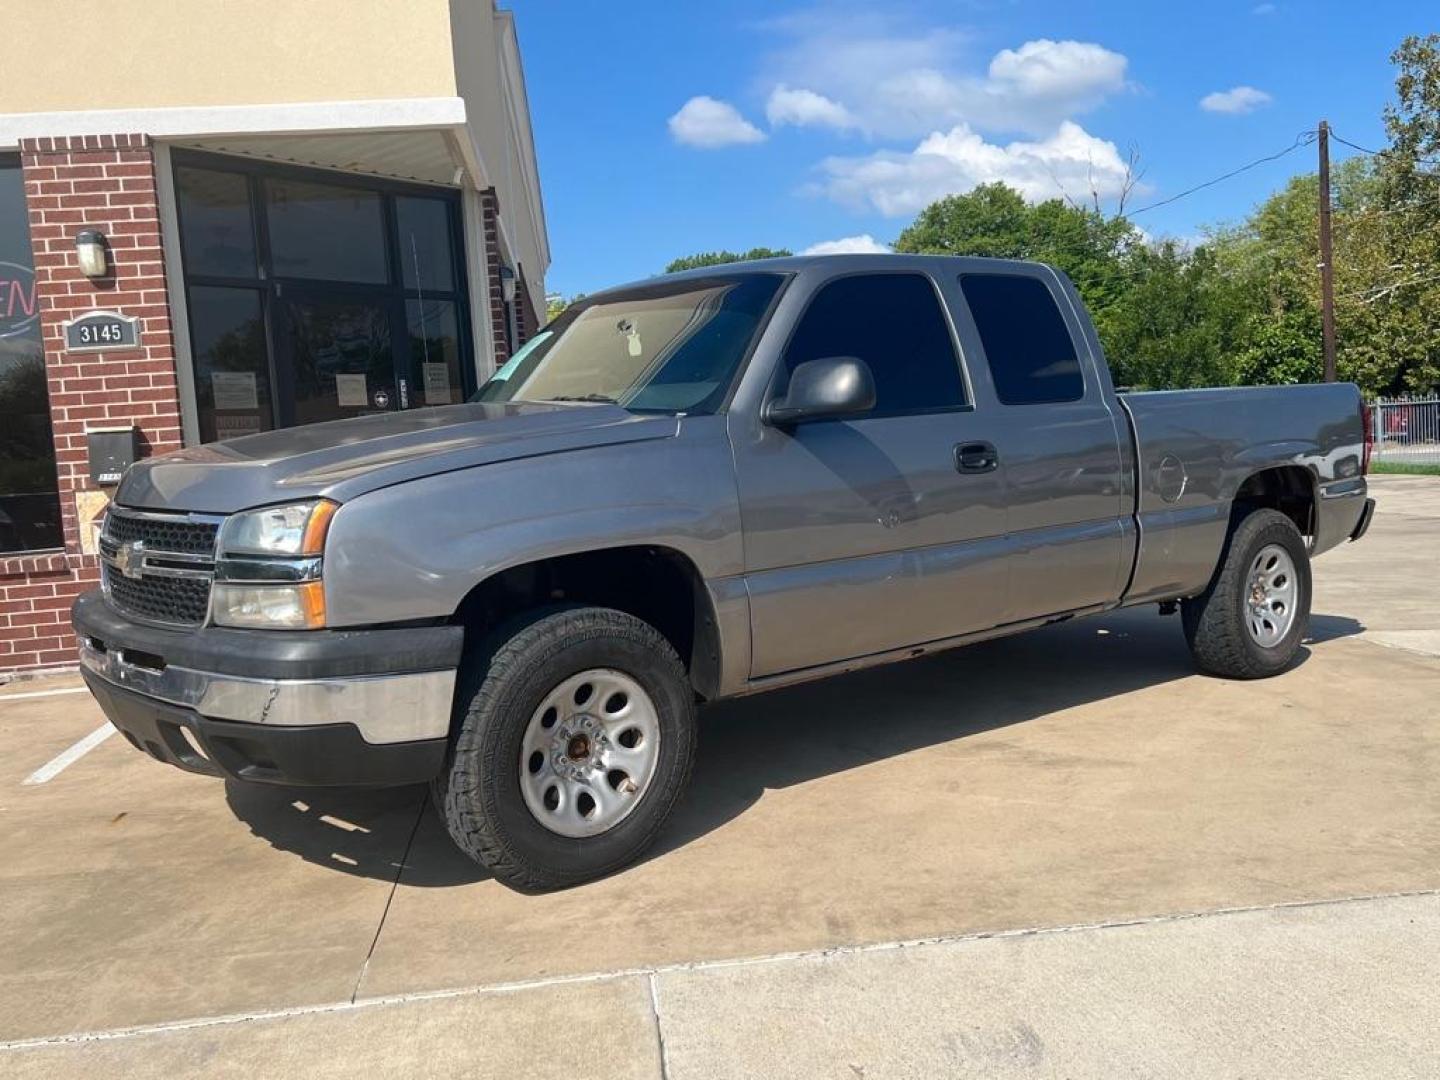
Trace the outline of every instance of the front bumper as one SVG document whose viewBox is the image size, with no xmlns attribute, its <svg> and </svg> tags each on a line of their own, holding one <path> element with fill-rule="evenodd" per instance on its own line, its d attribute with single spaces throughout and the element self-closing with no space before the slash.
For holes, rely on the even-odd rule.
<svg viewBox="0 0 1440 1080">
<path fill-rule="evenodd" d="M 193 771 L 245 780 L 295 784 L 378 785 L 425 781 L 437 775 L 444 762 L 463 633 L 460 627 L 440 626 L 371 630 L 287 632 L 249 631 L 209 627 L 183 633 L 139 624 L 116 613 L 97 591 L 80 596 L 72 610 L 85 680 L 111 721 L 134 745 L 162 761 Z"/>
</svg>

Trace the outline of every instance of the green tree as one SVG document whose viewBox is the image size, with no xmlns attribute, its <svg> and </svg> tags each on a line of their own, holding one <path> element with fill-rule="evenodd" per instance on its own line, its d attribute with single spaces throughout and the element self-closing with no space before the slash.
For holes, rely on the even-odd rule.
<svg viewBox="0 0 1440 1080">
<path fill-rule="evenodd" d="M 999 182 L 979 186 L 966 194 L 946 196 L 924 209 L 896 241 L 895 251 L 903 252 L 1036 260 L 1056 265 L 1073 279 L 1088 305 L 1099 307 L 1115 302 L 1125 287 L 1123 262 L 1126 251 L 1140 244 L 1141 235 L 1127 220 L 1065 203 L 1060 198 L 1030 205 L 1017 190 Z"/>
<path fill-rule="evenodd" d="M 1138 245 L 1126 253 L 1120 289 L 1112 302 L 1090 308 L 1117 385 L 1146 389 L 1188 388 L 1229 384 L 1235 380 L 1235 356 L 1248 315 L 1242 286 L 1222 272 L 1215 251 L 1205 246 L 1192 250 L 1170 239 L 1153 245 Z"/>
<path fill-rule="evenodd" d="M 791 256 L 793 252 L 787 249 L 774 249 L 766 247 L 756 247 L 742 253 L 737 253 L 726 250 L 698 253 L 672 260 L 664 269 L 666 274 L 704 267 L 739 262 Z"/>
<path fill-rule="evenodd" d="M 586 293 L 578 293 L 568 298 L 558 293 L 553 293 L 546 296 L 546 316 L 545 321 L 547 325 L 559 317 L 567 308 L 585 297 Z"/>
<path fill-rule="evenodd" d="M 1440 34 L 1407 37 L 1389 59 L 1398 69 L 1395 100 L 1385 108 L 1384 119 L 1390 146 L 1377 158 L 1380 209 L 1385 211 L 1382 241 L 1390 270 L 1389 279 L 1355 298 L 1381 330 L 1381 342 L 1390 348 L 1397 366 L 1387 391 L 1431 391 L 1440 385 Z"/>
</svg>

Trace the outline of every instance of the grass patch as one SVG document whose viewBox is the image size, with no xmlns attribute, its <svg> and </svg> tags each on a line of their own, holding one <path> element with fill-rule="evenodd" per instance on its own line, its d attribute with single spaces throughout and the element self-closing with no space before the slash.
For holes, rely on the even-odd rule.
<svg viewBox="0 0 1440 1080">
<path fill-rule="evenodd" d="M 1370 472 L 1376 474 L 1417 475 L 1440 476 L 1440 464 L 1411 463 L 1394 461 L 1388 461 L 1372 458 L 1370 465 Z"/>
</svg>

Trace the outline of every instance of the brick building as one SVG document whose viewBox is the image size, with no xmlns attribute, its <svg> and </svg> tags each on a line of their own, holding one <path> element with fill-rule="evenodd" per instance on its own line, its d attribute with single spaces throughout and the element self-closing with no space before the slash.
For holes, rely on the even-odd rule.
<svg viewBox="0 0 1440 1080">
<path fill-rule="evenodd" d="M 7 32 L 27 47 L 10 52 L 0 94 L 0 673 L 68 665 L 75 660 L 67 617 L 70 601 L 98 580 L 94 527 L 110 490 L 97 447 L 134 444 L 140 456 L 292 424 L 462 400 L 539 325 L 549 255 L 522 70 L 512 17 L 489 0 L 251 0 L 167 8 L 135 0 L 78 0 L 64 20 L 40 4 L 7 14 Z M 53 61 L 74 51 L 71 29 L 78 24 L 92 43 L 77 66 Z"/>
</svg>

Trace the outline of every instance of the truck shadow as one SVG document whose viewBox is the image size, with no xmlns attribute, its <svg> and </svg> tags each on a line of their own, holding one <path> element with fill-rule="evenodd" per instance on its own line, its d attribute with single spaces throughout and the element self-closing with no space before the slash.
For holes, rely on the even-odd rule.
<svg viewBox="0 0 1440 1080">
<path fill-rule="evenodd" d="M 692 784 L 647 861 L 696 840 L 746 812 L 767 789 L 784 788 L 902 754 L 1196 675 L 1178 621 L 1145 609 L 1116 612 L 903 663 L 708 706 L 701 711 L 700 749 Z M 473 883 L 489 876 L 454 848 L 423 787 L 375 790 L 289 788 L 229 783 L 226 798 L 236 817 L 270 845 L 336 871 L 423 887 L 446 887 Z M 1307 662 L 1311 645 L 1360 633 L 1364 625 L 1349 617 L 1316 614 L 1294 666 Z"/>
</svg>

